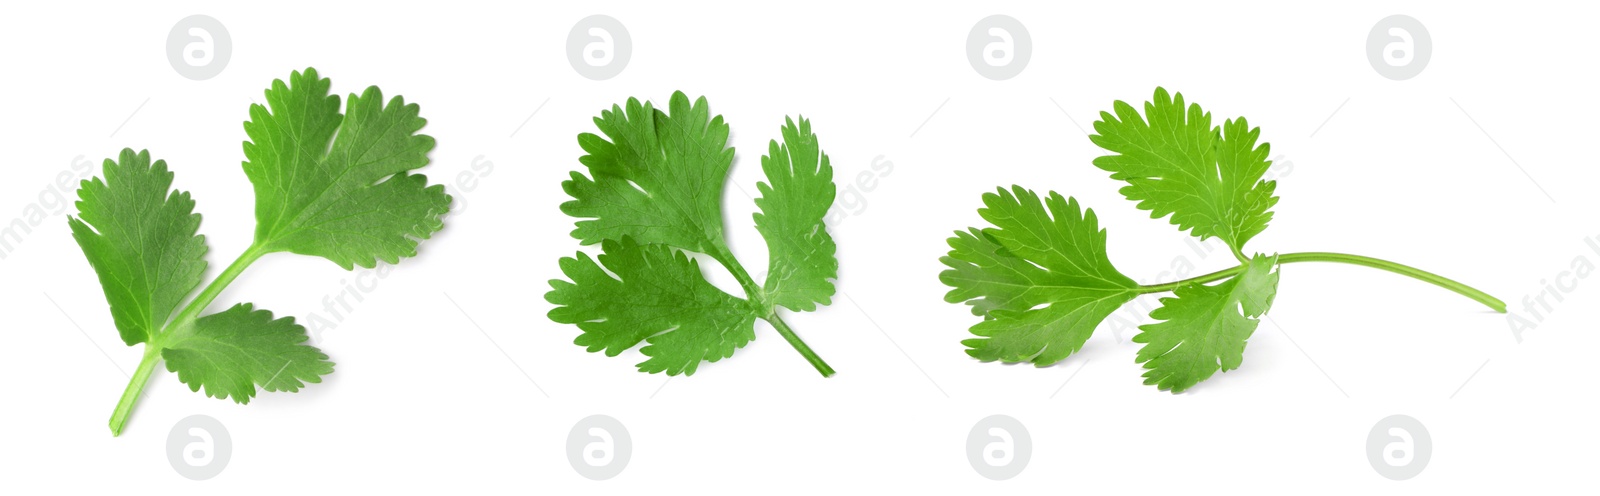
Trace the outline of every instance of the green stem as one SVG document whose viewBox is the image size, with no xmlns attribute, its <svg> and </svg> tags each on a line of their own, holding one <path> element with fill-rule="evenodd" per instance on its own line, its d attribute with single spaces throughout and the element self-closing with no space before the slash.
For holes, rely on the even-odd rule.
<svg viewBox="0 0 1600 496">
<path fill-rule="evenodd" d="M 770 323 L 797 352 L 799 352 L 824 378 L 832 375 L 836 372 L 825 362 L 780 318 L 774 305 L 766 299 L 765 292 L 738 262 L 727 247 L 719 244 L 713 247 L 708 254 L 726 268 L 735 278 L 746 293 L 748 298 L 767 313 L 762 318 Z"/>
<path fill-rule="evenodd" d="M 1150 285 L 1140 285 L 1138 292 L 1142 294 L 1147 293 L 1154 293 L 1172 291 L 1180 287 L 1192 284 L 1200 284 L 1225 279 L 1236 275 L 1244 271 L 1246 265 L 1240 265 L 1226 269 L 1203 275 L 1173 282 Z"/>
<path fill-rule="evenodd" d="M 145 343 L 146 349 L 144 356 L 138 368 L 125 389 L 110 420 L 110 427 L 114 436 L 120 435 L 124 426 L 156 366 L 161 362 L 161 353 L 169 336 L 178 330 L 189 328 L 207 306 L 218 297 L 224 288 L 235 279 L 252 263 L 267 252 L 256 245 L 252 245 L 220 274 L 170 322 Z"/>
<path fill-rule="evenodd" d="M 1230 246 L 1231 252 L 1239 262 L 1243 265 L 1247 265 L 1250 261 L 1249 257 L 1245 256 L 1241 250 Z"/>
<path fill-rule="evenodd" d="M 730 249 L 725 246 L 717 246 L 712 248 L 709 255 L 727 269 L 736 279 L 751 301 L 760 304 L 763 308 L 767 307 L 764 296 L 764 291 L 753 279 L 733 255 Z"/>
<path fill-rule="evenodd" d="M 258 245 L 253 244 L 209 284 L 202 291 L 197 297 L 188 304 L 168 326 L 170 328 L 184 325 L 196 319 L 205 308 L 220 295 L 224 288 L 240 275 L 247 267 L 268 252 Z"/>
<path fill-rule="evenodd" d="M 1505 313 L 1505 306 L 1504 302 L 1488 294 L 1464 284 L 1423 270 L 1397 263 L 1365 256 L 1325 252 L 1303 252 L 1278 255 L 1278 264 L 1306 262 L 1328 262 L 1358 265 L 1383 270 L 1417 279 L 1452 291 L 1472 299 L 1499 313 Z M 1215 281 L 1234 276 L 1244 271 L 1247 265 L 1242 264 L 1235 267 L 1175 282 L 1140 286 L 1139 293 L 1149 293 L 1170 291 L 1185 285 Z"/>
<path fill-rule="evenodd" d="M 120 435 L 130 415 L 134 405 L 138 400 L 152 373 L 161 360 L 160 348 L 147 344 L 146 352 L 141 362 L 124 391 L 110 420 L 109 425 L 114 437 Z"/>
<path fill-rule="evenodd" d="M 836 372 L 803 342 L 785 322 L 780 319 L 776 311 L 763 318 L 765 319 L 782 335 L 784 339 L 800 353 L 822 376 L 828 377 Z"/>
</svg>

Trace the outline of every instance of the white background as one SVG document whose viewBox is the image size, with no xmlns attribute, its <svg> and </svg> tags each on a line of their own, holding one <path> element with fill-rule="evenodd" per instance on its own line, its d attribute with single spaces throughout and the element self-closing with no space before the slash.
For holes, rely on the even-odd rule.
<svg viewBox="0 0 1600 496">
<path fill-rule="evenodd" d="M 4 93 L 0 93 L 1 222 L 38 203 L 49 217 L 0 261 L 0 316 L 6 331 L 0 470 L 4 493 L 120 491 L 173 494 L 383 490 L 539 494 L 750 493 L 852 490 L 1119 492 L 1579 492 L 1596 462 L 1592 359 L 1599 279 L 1581 279 L 1518 343 L 1504 317 L 1439 288 L 1371 269 L 1323 264 L 1286 266 L 1276 303 L 1249 343 L 1243 366 L 1174 397 L 1141 384 L 1135 345 L 1103 325 L 1080 353 L 1051 368 L 980 363 L 961 353 L 972 317 L 966 307 L 944 303 L 938 260 L 950 231 L 979 223 L 980 194 L 1011 183 L 1075 196 L 1100 214 L 1115 265 L 1135 279 L 1155 283 L 1177 261 L 1205 273 L 1233 263 L 1223 251 L 1198 256 L 1176 229 L 1134 208 L 1090 161 L 1101 153 L 1082 133 L 1113 100 L 1145 101 L 1158 84 L 1182 92 L 1222 118 L 1246 115 L 1291 169 L 1281 180 L 1274 224 L 1247 247 L 1259 252 L 1342 251 L 1411 263 L 1487 290 L 1533 321 L 1523 306 L 1580 258 L 1600 263 L 1584 239 L 1596 235 L 1595 82 L 1593 11 L 1579 5 L 1524 1 L 1492 8 L 1381 2 L 1309 8 L 1132 3 L 932 5 L 852 1 L 791 4 L 403 5 L 381 2 L 283 2 L 234 6 L 35 3 L 0 14 Z M 318 343 L 338 363 L 335 374 L 297 394 L 265 393 L 246 407 L 204 397 L 159 371 L 121 438 L 112 438 L 105 423 L 141 353 L 120 343 L 95 276 L 73 241 L 51 183 L 80 156 L 96 165 L 123 147 L 152 150 L 199 203 L 213 275 L 248 244 L 253 230 L 252 188 L 240 168 L 247 108 L 273 80 L 313 65 L 344 95 L 374 84 L 419 104 L 438 145 L 425 172 L 458 200 L 444 231 L 386 277 Z M 729 232 L 739 259 L 761 274 L 766 251 L 750 221 L 760 154 L 788 114 L 811 117 L 844 190 L 880 156 L 894 165 L 831 231 L 840 246 L 840 292 L 831 307 L 786 319 L 840 373 L 824 381 L 763 322 L 752 345 L 687 379 L 637 373 L 637 350 L 611 359 L 571 345 L 578 329 L 549 322 L 543 296 L 561 258 L 577 250 L 560 185 L 582 154 L 575 138 L 599 111 L 632 95 L 662 102 L 675 90 L 706 96 L 731 125 L 738 156 L 725 197 Z M 253 265 L 212 307 L 244 301 L 306 319 L 358 277 L 323 260 L 280 253 Z M 1021 20 L 1034 39 L 1032 62 L 1015 80 L 992 81 L 976 75 L 963 52 L 967 33 L 979 19 L 999 12 Z M 633 59 L 617 79 L 597 82 L 576 75 L 563 53 L 568 29 L 588 14 L 613 15 L 634 37 Z M 597 412 L 618 418 L 633 434 L 634 458 L 618 478 L 598 483 L 578 476 L 563 451 L 574 422 Z M 1401 83 L 1377 76 L 1365 56 L 1366 35 L 1377 20 L 1399 12 L 1418 18 L 1432 34 L 1433 59 L 1419 77 Z M 978 476 L 963 453 L 969 429 L 988 414 L 1013 415 L 1030 429 L 1035 453 L 1021 476 L 999 483 Z M 1363 453 L 1369 428 L 1392 413 L 1417 417 L 1433 435 L 1433 460 L 1417 478 L 1398 483 L 1378 476 Z M 221 476 L 199 483 L 178 476 L 164 454 L 168 429 L 190 414 L 212 415 L 229 428 L 235 452 Z M 182 79 L 163 53 L 169 28 L 197 12 L 220 19 L 233 38 L 232 60 L 216 79 Z M 469 193 L 454 182 L 476 160 L 494 163 Z"/>
</svg>

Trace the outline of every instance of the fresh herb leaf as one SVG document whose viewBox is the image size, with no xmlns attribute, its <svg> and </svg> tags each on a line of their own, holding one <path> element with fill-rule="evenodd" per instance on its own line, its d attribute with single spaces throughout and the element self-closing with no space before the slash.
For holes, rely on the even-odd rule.
<svg viewBox="0 0 1600 496">
<path fill-rule="evenodd" d="M 194 202 L 188 193 L 171 189 L 174 176 L 163 160 L 152 163 L 148 152 L 123 149 L 117 160 L 106 159 L 102 167 L 103 178 L 97 177 L 83 181 L 78 191 L 78 217 L 69 219 L 70 230 L 97 274 L 111 309 L 115 324 L 124 342 L 130 346 L 148 342 L 155 337 L 182 300 L 198 287 L 207 264 L 204 259 L 207 248 L 204 236 L 197 234 L 201 216 L 193 212 Z"/>
<path fill-rule="evenodd" d="M 802 119 L 798 127 L 792 119 L 787 119 L 782 131 L 784 145 L 771 140 L 767 155 L 762 158 L 763 171 L 771 183 L 758 183 L 759 198 L 754 199 L 761 212 L 754 214 L 756 227 L 766 241 L 769 249 L 768 273 L 763 287 L 771 302 L 794 311 L 813 311 L 819 305 L 829 305 L 835 290 L 832 280 L 837 278 L 836 244 L 828 234 L 823 220 L 835 199 L 836 189 L 832 179 L 832 168 L 810 128 L 810 122 Z"/>
<path fill-rule="evenodd" d="M 1080 349 L 1101 320 L 1138 294 L 1138 284 L 1113 268 L 1106 254 L 1106 236 L 1092 211 L 1081 210 L 1077 202 L 1052 192 L 1045 203 L 1033 192 L 1016 186 L 1010 191 L 1003 189 L 984 195 L 985 208 L 978 213 L 996 227 L 960 232 L 949 241 L 953 251 L 941 260 L 952 269 L 941 274 L 941 281 L 954 288 L 945 299 L 952 303 L 968 301 L 985 320 L 970 329 L 978 338 L 964 340 L 969 355 L 985 361 L 1030 362 L 1042 367 L 1054 364 Z"/>
<path fill-rule="evenodd" d="M 384 105 L 381 90 L 371 85 L 360 96 L 349 94 L 346 113 L 341 114 L 339 97 L 328 93 L 332 82 L 308 68 L 304 73 L 293 73 L 288 84 L 278 79 L 266 92 L 267 106 L 252 103 L 245 129 L 252 141 L 246 142 L 244 169 L 257 194 L 255 244 L 269 251 L 286 251 L 325 258 L 350 271 L 354 266 L 373 268 L 378 260 L 393 264 L 403 257 L 415 256 L 418 239 L 425 239 L 442 228 L 441 214 L 447 211 L 451 200 L 441 185 L 428 186 L 426 178 L 410 172 L 427 165 L 434 138 L 416 133 L 427 121 L 419 117 L 419 107 L 397 96 Z"/>
<path fill-rule="evenodd" d="M 1096 158 L 1093 165 L 1113 173 L 1111 178 L 1128 182 L 1119 192 L 1158 219 L 1170 214 L 1172 223 L 1200 238 L 1219 237 L 1237 252 L 1249 239 L 1263 231 L 1273 216 L 1269 209 L 1279 201 L 1273 194 L 1277 183 L 1261 179 L 1270 166 L 1268 144 L 1255 145 L 1261 132 L 1242 118 L 1225 121 L 1223 126 L 1213 127 L 1211 114 L 1192 102 L 1186 107 L 1182 94 L 1173 97 L 1158 87 L 1153 100 L 1145 104 L 1145 117 L 1129 104 L 1119 101 L 1114 104 L 1115 115 L 1104 111 L 1093 127 L 1100 134 L 1089 136 L 1094 143 L 1115 154 Z"/>
<path fill-rule="evenodd" d="M 703 97 L 692 106 L 680 91 L 670 100 L 670 114 L 630 98 L 625 109 L 615 105 L 594 121 L 605 137 L 583 132 L 577 139 L 587 154 L 578 160 L 589 169 L 592 178 L 574 170 L 562 188 L 575 199 L 561 204 L 562 212 L 580 219 L 571 235 L 585 245 L 630 236 L 645 244 L 660 244 L 703 253 L 718 253 L 726 250 L 722 230 L 721 194 L 735 151 L 725 144 L 730 131 L 720 116 L 710 117 L 709 106 Z"/>
<path fill-rule="evenodd" d="M 1146 103 L 1144 116 L 1126 102 L 1114 102 L 1115 115 L 1103 112 L 1091 140 L 1114 154 L 1097 158 L 1093 163 L 1128 184 L 1120 192 L 1155 219 L 1170 215 L 1172 223 L 1200 238 L 1218 237 L 1227 243 L 1241 264 L 1209 274 L 1170 283 L 1139 285 L 1113 268 L 1106 253 L 1106 232 L 1100 228 L 1092 211 L 1080 209 L 1076 200 L 1052 192 L 1047 200 L 1021 187 L 986 194 L 980 215 L 994 227 L 957 231 L 949 241 L 951 252 L 940 260 L 949 268 L 940 274 L 941 281 L 953 289 L 945 297 L 951 303 L 966 302 L 983 320 L 969 329 L 977 338 L 964 340 L 968 354 L 984 361 L 1030 362 L 1043 367 L 1058 362 L 1080 349 L 1096 327 L 1117 308 L 1141 294 L 1175 292 L 1150 314 L 1159 322 L 1143 326 L 1133 341 L 1144 344 L 1136 358 L 1147 370 L 1145 383 L 1176 394 L 1216 374 L 1241 366 L 1244 346 L 1275 298 L 1279 265 L 1300 262 L 1334 262 L 1372 267 L 1405 275 L 1454 291 L 1503 313 L 1504 303 L 1486 293 L 1449 279 L 1397 263 L 1356 255 L 1316 252 L 1245 256 L 1241 248 L 1271 222 L 1276 182 L 1262 179 L 1271 165 L 1267 143 L 1256 144 L 1261 133 L 1241 117 L 1213 127 L 1211 115 L 1158 87 L 1152 102 Z"/>
<path fill-rule="evenodd" d="M 274 319 L 271 313 L 244 302 L 219 313 L 200 315 L 252 262 L 267 254 L 286 251 L 324 257 L 347 269 L 414 255 L 418 241 L 439 230 L 451 199 L 440 186 L 427 186 L 425 177 L 409 172 L 425 165 L 434 140 L 414 133 L 424 125 L 415 106 L 396 98 L 385 106 L 375 86 L 350 99 L 347 113 L 339 114 L 339 98 L 328 94 L 330 82 L 311 69 L 291 74 L 290 83 L 277 80 L 267 92 L 268 106 L 252 105 L 244 167 L 258 194 L 256 241 L 180 310 L 177 306 L 199 287 L 205 267 L 206 239 L 197 233 L 201 218 L 189 193 L 172 189 L 173 177 L 164 161 L 151 161 L 150 153 L 124 149 L 117 160 L 105 160 L 102 177 L 81 182 L 77 216 L 68 220 L 74 236 L 99 278 L 119 332 L 127 345 L 145 344 L 145 354 L 109 422 L 114 435 L 120 434 L 151 374 L 161 362 L 193 390 L 245 404 L 260 390 L 294 392 L 332 372 L 334 364 L 308 341 L 305 329 L 289 318 Z"/>
<path fill-rule="evenodd" d="M 1157 385 L 1160 390 L 1182 391 L 1210 377 L 1216 372 L 1237 369 L 1242 362 L 1246 341 L 1257 327 L 1259 317 L 1267 311 L 1275 295 L 1278 276 L 1275 258 L 1256 254 L 1241 274 L 1214 285 L 1188 284 L 1175 289 L 1173 297 L 1161 299 L 1162 306 L 1151 312 L 1151 318 L 1163 321 L 1139 327 L 1142 332 L 1133 338 L 1133 342 L 1144 343 L 1136 358 L 1148 370 L 1144 375 L 1146 385 Z"/>
<path fill-rule="evenodd" d="M 640 351 L 650 358 L 638 366 L 642 372 L 692 375 L 701 361 L 714 362 L 729 356 L 755 338 L 753 326 L 756 314 L 750 304 L 711 285 L 701 275 L 698 262 L 664 244 L 641 245 L 626 237 L 619 241 L 603 240 L 598 263 L 585 252 L 560 260 L 562 271 L 573 281 L 554 280 L 547 300 L 558 305 L 548 316 L 555 322 L 576 325 L 583 331 L 574 342 L 592 352 L 604 351 L 607 356 L 615 356 L 645 340 L 650 343 Z"/>
<path fill-rule="evenodd" d="M 561 205 L 562 212 L 579 219 L 572 235 L 585 245 L 602 244 L 598 262 L 583 252 L 559 262 L 567 280 L 553 280 L 545 299 L 558 306 L 548 314 L 554 322 L 576 324 L 582 332 L 574 343 L 612 357 L 644 341 L 641 352 L 650 358 L 637 367 L 648 373 L 694 374 L 700 362 L 721 360 L 754 339 L 754 319 L 768 322 L 825 377 L 834 373 L 781 319 L 776 306 L 804 312 L 829 303 L 837 273 L 836 248 L 822 221 L 835 196 L 831 165 L 806 119 L 788 120 L 782 130 L 783 143 L 772 140 L 762 162 L 768 182 L 760 183 L 755 224 L 769 245 L 769 271 L 764 285 L 758 285 L 732 253 L 724 236 L 721 201 L 735 151 L 727 145 L 729 129 L 721 116 L 713 116 L 704 97 L 692 103 L 683 92 L 675 92 L 665 112 L 635 98 L 600 114 L 594 121 L 604 136 L 582 133 L 578 141 L 587 154 L 579 159 L 590 174 L 575 171 L 562 187 L 574 199 Z M 697 263 L 682 251 L 705 254 L 728 270 L 742 286 L 744 299 L 726 293 L 706 282 Z"/>
<path fill-rule="evenodd" d="M 307 383 L 319 383 L 320 377 L 333 372 L 333 365 L 321 351 L 304 343 L 309 339 L 305 330 L 291 318 L 273 319 L 270 311 L 254 309 L 250 303 L 240 303 L 222 312 L 201 317 L 191 327 L 175 330 L 162 352 L 167 368 L 194 392 L 204 387 L 207 396 L 223 399 L 232 396 L 238 403 L 245 404 L 256 394 L 256 384 L 267 391 L 297 391 Z"/>
</svg>

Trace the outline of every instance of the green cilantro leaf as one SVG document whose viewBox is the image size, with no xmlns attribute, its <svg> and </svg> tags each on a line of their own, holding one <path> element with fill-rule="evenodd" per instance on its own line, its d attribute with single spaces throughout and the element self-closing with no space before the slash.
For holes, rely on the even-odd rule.
<svg viewBox="0 0 1600 496">
<path fill-rule="evenodd" d="M 754 319 L 766 320 L 824 376 L 834 373 L 782 320 L 776 307 L 805 312 L 830 303 L 837 274 L 836 248 L 822 221 L 836 194 L 830 165 L 806 119 L 788 120 L 782 130 L 783 143 L 772 140 L 762 162 L 767 182 L 760 183 L 756 226 L 769 244 L 769 271 L 764 285 L 758 285 L 732 253 L 724 236 L 721 201 L 735 151 L 726 145 L 730 130 L 721 116 L 713 116 L 705 97 L 691 102 L 683 92 L 675 92 L 665 112 L 633 97 L 593 120 L 603 135 L 581 133 L 577 140 L 587 154 L 579 159 L 589 173 L 574 171 L 562 187 L 573 199 L 561 205 L 562 212 L 578 219 L 572 235 L 584 245 L 602 244 L 598 263 L 584 252 L 560 261 L 562 272 L 569 280 L 552 280 L 546 299 L 557 306 L 548 315 L 554 322 L 576 324 L 582 332 L 574 343 L 612 357 L 644 341 L 641 352 L 649 358 L 637 368 L 647 373 L 694 374 L 700 362 L 725 359 L 754 338 Z M 744 299 L 728 294 L 706 282 L 697 262 L 675 249 L 704 254 L 727 269 L 745 291 Z"/>
<path fill-rule="evenodd" d="M 201 216 L 193 212 L 194 202 L 188 193 L 171 189 L 173 175 L 163 160 L 152 163 L 148 152 L 124 149 L 117 160 L 106 159 L 102 167 L 104 179 L 97 177 L 83 182 L 79 190 L 78 217 L 69 219 L 71 231 L 97 274 L 111 309 L 114 321 L 124 342 L 130 346 L 151 341 L 182 301 L 199 286 L 206 264 L 204 258 L 207 248 L 204 237 L 197 234 Z"/>
<path fill-rule="evenodd" d="M 562 212 L 581 219 L 571 234 L 585 245 L 630 236 L 645 244 L 656 243 L 707 254 L 726 250 L 722 230 L 721 192 L 735 152 L 725 144 L 730 131 L 721 116 L 711 117 L 708 104 L 703 96 L 691 106 L 686 95 L 679 92 L 669 102 L 670 114 L 655 109 L 651 103 L 629 98 L 625 108 L 614 106 L 594 121 L 607 138 L 588 133 L 579 134 L 579 143 L 587 154 L 578 161 L 588 167 L 593 179 L 575 170 L 562 188 L 575 199 L 561 205 Z"/>
<path fill-rule="evenodd" d="M 1171 214 L 1172 223 L 1200 238 L 1219 237 L 1237 252 L 1248 240 L 1265 229 L 1273 214 L 1269 209 L 1279 201 L 1273 194 L 1277 183 L 1261 179 L 1270 166 L 1268 143 L 1255 146 L 1261 130 L 1250 128 L 1245 118 L 1225 121 L 1223 126 L 1213 127 L 1211 114 L 1196 104 L 1186 106 L 1182 93 L 1170 97 L 1166 90 L 1157 87 L 1153 101 L 1146 103 L 1143 118 L 1133 106 L 1118 100 L 1114 105 L 1116 115 L 1103 111 L 1090 140 L 1115 154 L 1096 158 L 1093 165 L 1113 173 L 1111 178 L 1128 182 L 1119 192 L 1158 219 Z"/>
<path fill-rule="evenodd" d="M 255 242 L 196 295 L 205 267 L 206 239 L 197 233 L 201 219 L 189 194 L 172 188 L 174 176 L 163 161 L 152 161 L 149 153 L 124 149 L 117 160 L 106 160 L 101 177 L 81 182 L 76 217 L 69 217 L 69 226 L 100 281 L 120 335 L 128 345 L 145 344 L 144 356 L 109 421 L 113 434 L 119 436 L 153 371 L 162 362 L 195 392 L 204 387 L 207 396 L 247 403 L 260 390 L 294 392 L 332 372 L 334 366 L 320 350 L 308 344 L 307 332 L 290 318 L 273 319 L 271 313 L 243 303 L 217 314 L 201 314 L 252 262 L 269 253 L 284 251 L 324 257 L 347 269 L 414 255 L 418 241 L 439 230 L 451 199 L 440 186 L 428 186 L 424 177 L 410 172 L 425 165 L 434 140 L 414 133 L 424 125 L 416 107 L 396 98 L 385 106 L 375 86 L 359 97 L 351 95 L 346 113 L 339 114 L 339 99 L 328 95 L 329 82 L 310 69 L 292 74 L 289 84 L 277 80 L 267 92 L 268 106 L 252 105 L 244 170 L 256 187 L 258 223 Z"/>
<path fill-rule="evenodd" d="M 267 106 L 252 104 L 245 129 L 252 141 L 245 143 L 245 172 L 254 185 L 257 202 L 256 244 L 268 251 L 285 251 L 323 257 L 348 270 L 357 265 L 372 269 L 378 260 L 393 264 L 403 257 L 415 256 L 418 239 L 425 239 L 443 227 L 441 218 L 448 210 L 451 199 L 440 185 L 429 186 L 425 177 L 410 172 L 428 164 L 427 154 L 435 145 L 433 138 L 415 133 L 427 122 L 418 116 L 420 107 L 397 96 L 384 105 L 381 91 L 375 85 L 348 97 L 348 111 L 340 115 L 340 98 L 329 94 L 331 82 L 309 69 L 291 74 L 288 85 L 278 79 L 266 92 Z"/>
<path fill-rule="evenodd" d="M 823 220 L 834 200 L 836 192 L 828 156 L 822 152 L 808 120 L 802 119 L 798 127 L 790 118 L 782 130 L 784 143 L 770 142 L 767 156 L 762 157 L 762 167 L 771 184 L 763 182 L 757 185 L 761 196 L 755 200 L 761 212 L 754 214 L 756 226 L 766 241 L 769 249 L 769 266 L 764 288 L 773 303 L 795 311 L 813 311 L 820 305 L 829 305 L 836 288 L 831 281 L 837 277 L 836 245 L 827 232 Z"/>
<path fill-rule="evenodd" d="M 180 381 L 197 392 L 203 385 L 207 396 L 223 399 L 231 397 L 238 403 L 245 404 L 254 396 L 258 385 L 268 391 L 297 391 L 307 383 L 319 383 L 321 376 L 331 373 L 334 365 L 319 349 L 303 344 L 309 339 L 304 328 L 288 318 L 273 320 L 271 311 L 254 310 L 252 304 L 242 303 L 222 312 L 201 317 L 190 328 L 177 330 L 167 341 L 167 347 L 161 352 L 168 370 L 177 374 Z"/>
<path fill-rule="evenodd" d="M 1161 298 L 1162 306 L 1151 312 L 1150 316 L 1163 322 L 1140 326 L 1141 332 L 1131 340 L 1144 344 L 1136 359 L 1147 368 L 1145 384 L 1154 385 L 1164 391 L 1180 392 L 1210 377 L 1219 370 L 1226 372 L 1240 367 L 1246 342 L 1259 323 L 1257 319 L 1267 311 L 1276 292 L 1278 277 L 1276 257 L 1256 255 L 1241 274 L 1215 285 L 1189 284 L 1175 289 L 1175 297 Z"/>
<path fill-rule="evenodd" d="M 702 360 L 714 362 L 727 357 L 753 339 L 755 314 L 747 301 L 734 297 L 710 284 L 701 275 L 699 263 L 663 244 L 641 245 L 626 237 L 619 241 L 603 240 L 598 263 L 584 252 L 560 261 L 561 269 L 573 282 L 554 280 L 547 300 L 560 306 L 548 313 L 554 322 L 577 325 L 583 332 L 574 342 L 592 352 L 602 351 L 613 357 L 645 340 L 650 344 L 640 350 L 650 358 L 639 365 L 639 370 L 651 373 L 692 374 Z"/>
<path fill-rule="evenodd" d="M 983 361 L 1030 362 L 1043 367 L 1058 362 L 1079 350 L 1104 318 L 1138 295 L 1174 291 L 1150 316 L 1160 322 L 1143 326 L 1133 341 L 1144 344 L 1136 358 L 1147 370 L 1145 383 L 1164 391 L 1181 392 L 1221 371 L 1235 370 L 1242 363 L 1244 346 L 1277 294 L 1278 267 L 1285 263 L 1332 262 L 1365 266 L 1401 274 L 1448 289 L 1504 313 L 1504 302 L 1464 284 L 1405 265 L 1364 256 L 1321 252 L 1244 256 L 1242 246 L 1265 229 L 1273 214 L 1275 182 L 1262 180 L 1270 165 L 1268 144 L 1256 145 L 1261 133 L 1241 117 L 1213 128 L 1211 115 L 1158 87 L 1143 116 L 1131 105 L 1115 101 L 1115 115 L 1103 111 L 1090 140 L 1114 154 L 1094 159 L 1095 166 L 1112 172 L 1112 178 L 1127 182 L 1120 192 L 1155 219 L 1170 215 L 1172 223 L 1200 238 L 1218 237 L 1228 243 L 1240 265 L 1180 281 L 1141 286 L 1115 269 L 1107 256 L 1106 236 L 1092 210 L 1080 209 L 1077 201 L 1052 192 L 1046 200 L 1019 186 L 984 195 L 980 214 L 992 227 L 961 230 L 948 240 L 951 251 L 940 260 L 947 267 L 939 277 L 950 289 L 945 301 L 971 305 L 973 314 L 983 319 L 969 329 L 975 337 L 964 340 L 968 354 Z"/>
<path fill-rule="evenodd" d="M 963 341 L 969 355 L 985 361 L 1030 362 L 1042 367 L 1056 363 L 1080 349 L 1099 323 L 1119 307 L 1139 294 L 1137 283 L 1114 269 L 1106 253 L 1106 236 L 1092 211 L 1081 210 L 1075 199 L 1067 199 L 1054 192 L 1043 203 L 1038 195 L 1019 186 L 984 195 L 985 208 L 978 212 L 996 227 L 957 233 L 950 241 L 952 252 L 940 260 L 950 268 L 941 274 L 941 281 L 953 288 L 946 296 L 946 302 L 969 302 L 985 320 L 971 328 L 976 338 Z"/>
</svg>

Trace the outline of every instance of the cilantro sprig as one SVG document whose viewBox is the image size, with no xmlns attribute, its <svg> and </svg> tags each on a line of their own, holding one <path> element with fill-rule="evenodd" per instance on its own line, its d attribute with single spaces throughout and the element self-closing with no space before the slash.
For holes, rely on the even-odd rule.
<svg viewBox="0 0 1600 496">
<path fill-rule="evenodd" d="M 579 219 L 571 235 L 585 245 L 601 244 L 598 258 L 581 251 L 559 263 L 568 280 L 554 279 L 545 299 L 557 306 L 548 313 L 554 322 L 577 325 L 581 332 L 574 344 L 612 356 L 643 342 L 642 353 L 649 358 L 637 366 L 645 372 L 692 375 L 701 363 L 725 359 L 754 339 L 754 320 L 767 320 L 823 377 L 835 373 L 781 318 L 778 307 L 805 312 L 830 303 L 837 271 L 836 248 L 823 220 L 836 195 L 832 168 L 806 118 L 788 119 L 781 131 L 783 143 L 773 140 L 761 162 L 767 181 L 758 184 L 756 227 L 768 244 L 769 262 L 764 282 L 758 283 L 733 255 L 723 232 L 722 199 L 735 150 L 727 145 L 729 128 L 720 115 L 713 116 L 704 97 L 692 102 L 683 92 L 675 92 L 665 111 L 633 98 L 593 119 L 603 136 L 584 132 L 577 139 L 587 154 L 579 159 L 590 175 L 575 171 L 562 187 L 573 199 L 560 206 L 565 214 Z M 744 290 L 744 298 L 728 294 L 705 280 L 697 261 L 686 252 L 704 254 L 728 270 Z"/>
<path fill-rule="evenodd" d="M 251 105 L 243 167 L 255 190 L 257 227 L 253 243 L 182 308 L 178 306 L 201 285 L 208 249 L 189 193 L 172 188 L 174 174 L 146 151 L 123 150 L 116 160 L 106 159 L 101 176 L 81 182 L 76 217 L 69 219 L 70 228 L 103 287 L 116 327 L 127 345 L 145 344 L 145 353 L 109 421 L 113 435 L 120 435 L 151 374 L 161 362 L 193 391 L 246 405 L 260 390 L 294 392 L 334 371 L 326 354 L 308 343 L 307 331 L 290 317 L 274 319 L 272 313 L 244 302 L 217 313 L 202 315 L 223 290 L 254 262 L 269 253 L 288 252 L 322 257 L 348 270 L 416 255 L 417 243 L 441 229 L 452 198 L 413 170 L 426 166 L 434 139 L 415 133 L 425 125 L 417 106 L 397 97 L 385 102 L 377 86 L 349 96 L 343 114 L 339 96 L 329 94 L 330 82 L 309 68 L 292 74 L 287 83 L 276 79 L 265 94 L 266 105 Z"/>
<path fill-rule="evenodd" d="M 1244 346 L 1275 298 L 1280 265 L 1303 262 L 1329 262 L 1359 265 L 1393 272 L 1449 289 L 1504 314 L 1504 302 L 1467 285 L 1405 265 L 1364 256 L 1321 252 L 1245 256 L 1244 245 L 1272 221 L 1276 182 L 1263 178 L 1270 165 L 1268 143 L 1258 143 L 1260 132 L 1241 117 L 1214 126 L 1211 114 L 1159 87 L 1143 112 L 1119 100 L 1112 112 L 1102 112 L 1091 141 L 1111 153 L 1092 163 L 1126 184 L 1119 192 L 1155 218 L 1170 217 L 1170 223 L 1203 240 L 1215 237 L 1225 242 L 1240 265 L 1197 277 L 1161 284 L 1141 285 L 1118 271 L 1106 256 L 1106 235 L 1092 210 L 1081 208 L 1076 200 L 1051 191 L 1046 198 L 1019 186 L 984 195 L 980 216 L 993 226 L 955 232 L 940 280 L 950 288 L 945 301 L 968 304 L 983 320 L 969 329 L 975 337 L 964 341 L 968 354 L 983 361 L 1028 362 L 1042 367 L 1057 363 L 1080 349 L 1101 321 L 1125 303 L 1142 294 L 1172 292 L 1150 316 L 1159 322 L 1143 325 L 1133 341 L 1143 344 L 1135 359 L 1145 367 L 1145 383 L 1177 394 L 1217 373 L 1240 367 Z"/>
</svg>

